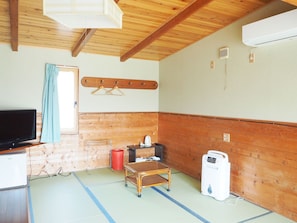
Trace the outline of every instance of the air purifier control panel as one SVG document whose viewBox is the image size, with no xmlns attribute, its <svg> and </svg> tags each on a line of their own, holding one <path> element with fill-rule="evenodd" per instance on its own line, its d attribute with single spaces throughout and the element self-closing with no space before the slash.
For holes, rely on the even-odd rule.
<svg viewBox="0 0 297 223">
<path fill-rule="evenodd" d="M 208 156 L 207 158 L 207 162 L 212 163 L 216 163 L 216 158 L 214 157 Z"/>
</svg>

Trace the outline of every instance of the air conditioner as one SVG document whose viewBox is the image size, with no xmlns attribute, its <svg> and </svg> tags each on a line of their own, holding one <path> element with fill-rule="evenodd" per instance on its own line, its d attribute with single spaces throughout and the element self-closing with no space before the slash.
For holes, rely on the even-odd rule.
<svg viewBox="0 0 297 223">
<path fill-rule="evenodd" d="M 242 26 L 242 39 L 243 43 L 249 46 L 253 46 L 255 47 L 274 42 L 283 40 L 290 39 L 297 37 L 297 9 L 296 9 L 280 14 L 261 20 Z"/>
</svg>

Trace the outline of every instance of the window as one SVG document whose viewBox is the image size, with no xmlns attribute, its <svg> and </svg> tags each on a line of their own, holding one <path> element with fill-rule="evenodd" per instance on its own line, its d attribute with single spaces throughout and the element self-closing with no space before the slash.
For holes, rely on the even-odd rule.
<svg viewBox="0 0 297 223">
<path fill-rule="evenodd" d="M 58 84 L 59 111 L 60 115 L 60 124 L 61 134 L 78 134 L 78 77 L 79 75 L 78 68 L 72 67 L 59 67 Z"/>
</svg>

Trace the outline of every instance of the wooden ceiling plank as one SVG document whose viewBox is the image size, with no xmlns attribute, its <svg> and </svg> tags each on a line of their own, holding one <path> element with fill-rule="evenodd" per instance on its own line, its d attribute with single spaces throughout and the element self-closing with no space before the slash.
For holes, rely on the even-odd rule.
<svg viewBox="0 0 297 223">
<path fill-rule="evenodd" d="M 18 51 L 18 0 L 10 0 L 9 3 L 10 21 L 11 43 L 11 47 L 13 51 Z"/>
<path fill-rule="evenodd" d="M 170 18 L 177 14 L 195 0 L 169 0 L 171 1 L 157 0 L 146 1 L 140 0 L 126 0 L 118 2 L 120 7 L 124 13 L 123 20 L 123 29 L 118 30 L 110 29 L 99 29 L 84 46 L 80 52 L 117 56 L 119 57 L 160 27 L 164 22 L 168 22 Z M 130 58 L 149 60 L 160 60 L 181 49 L 197 41 L 219 29 L 242 16 L 247 14 L 262 6 L 274 0 L 244 0 L 240 1 L 230 0 L 214 0 L 198 10 L 190 16 L 168 31 Z M 34 1 L 30 0 L 18 0 L 18 45 L 24 45 L 50 48 L 67 49 L 72 53 L 73 48 L 83 33 L 84 29 L 70 29 L 43 15 L 42 4 L 41 0 Z M 9 8 L 10 0 L 0 0 L 0 42 L 10 44 L 11 40 L 11 34 Z M 283 0 L 286 1 L 297 1 L 295 0 Z"/>
<path fill-rule="evenodd" d="M 297 6 L 297 0 L 281 0 L 284 2 Z"/>
<path fill-rule="evenodd" d="M 152 33 L 133 47 L 121 56 L 120 61 L 124 62 L 125 61 L 147 46 L 150 44 L 169 30 L 187 18 L 195 12 L 200 8 L 212 1 L 213 0 L 196 0 L 191 3 L 175 16 L 172 17 L 169 21 L 165 23 L 154 32 Z"/>
<path fill-rule="evenodd" d="M 86 44 L 94 34 L 96 31 L 96 29 L 85 29 L 82 34 L 78 41 L 75 45 L 72 50 L 72 56 L 75 57 L 77 56 Z"/>
</svg>

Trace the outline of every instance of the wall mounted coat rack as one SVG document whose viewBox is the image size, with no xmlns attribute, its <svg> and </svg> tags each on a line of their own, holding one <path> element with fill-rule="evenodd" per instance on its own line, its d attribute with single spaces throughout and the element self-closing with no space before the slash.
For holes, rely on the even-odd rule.
<svg viewBox="0 0 297 223">
<path fill-rule="evenodd" d="M 114 87 L 130 89 L 149 89 L 154 90 L 152 89 L 157 89 L 158 85 L 159 84 L 155 81 L 149 80 L 144 80 L 124 79 L 111 78 L 95 77 L 83 77 L 81 80 L 81 84 L 85 87 L 91 87 L 98 88 L 102 86 L 102 87 L 107 88 L 114 88 Z"/>
</svg>

